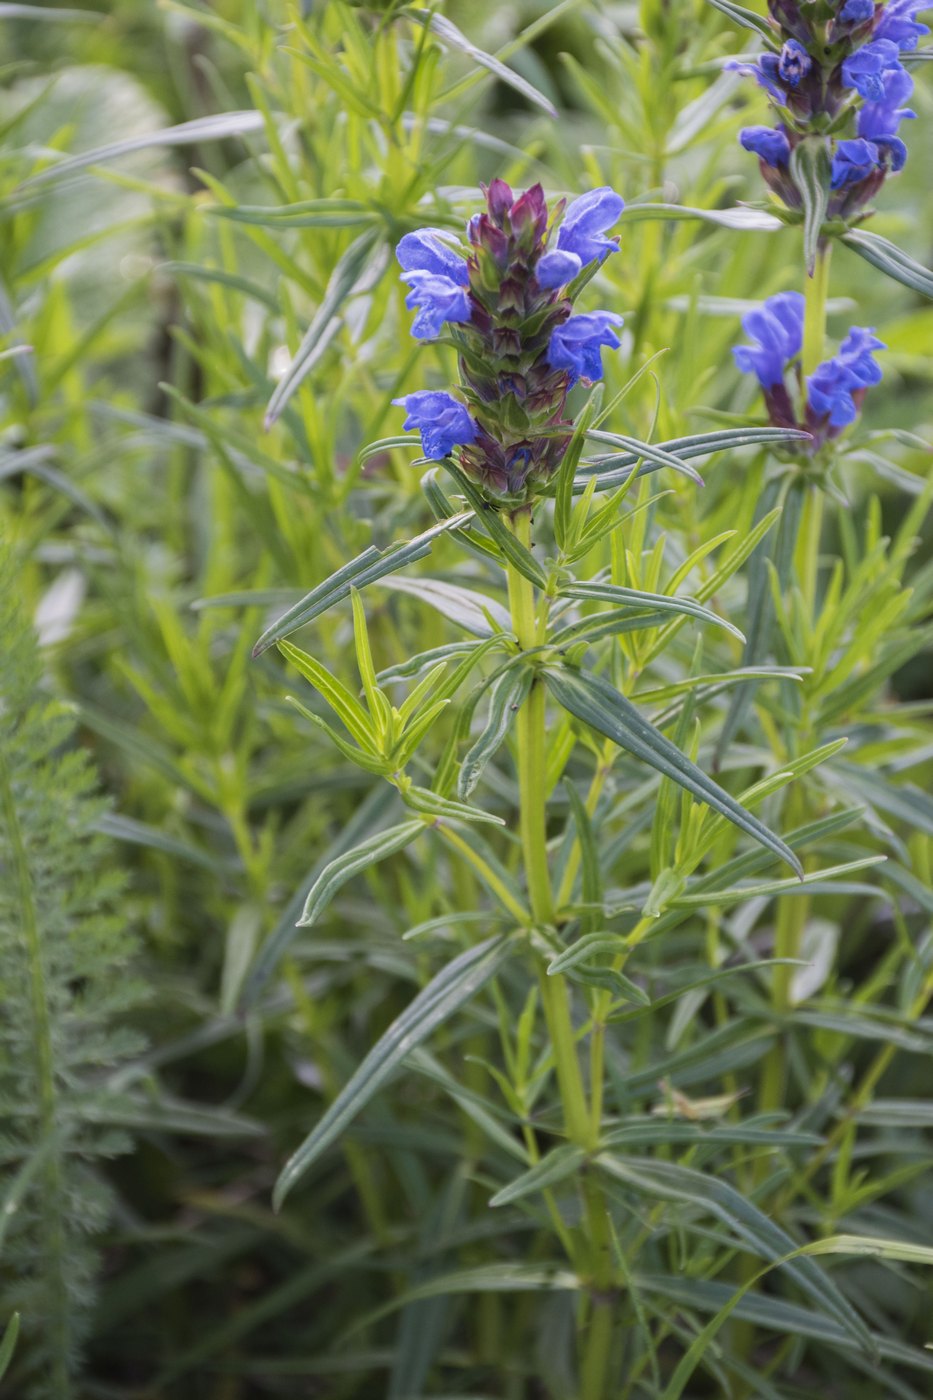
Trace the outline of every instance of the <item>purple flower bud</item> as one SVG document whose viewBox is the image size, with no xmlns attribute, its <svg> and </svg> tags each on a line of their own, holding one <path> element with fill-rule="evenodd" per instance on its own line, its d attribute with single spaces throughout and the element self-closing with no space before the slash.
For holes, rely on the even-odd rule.
<svg viewBox="0 0 933 1400">
<path fill-rule="evenodd" d="M 570 204 L 565 212 L 557 237 L 557 249 L 562 252 L 572 254 L 584 265 L 617 251 L 617 241 L 604 236 L 606 230 L 616 223 L 624 208 L 624 200 L 609 187 L 600 187 L 585 194 Z"/>
<path fill-rule="evenodd" d="M 764 126 L 755 126 L 742 129 L 739 134 L 739 140 L 744 149 L 755 154 L 770 167 L 782 167 L 788 165 L 791 149 L 787 136 L 783 128 L 772 128 Z"/>
<path fill-rule="evenodd" d="M 857 416 L 865 389 L 881 381 L 882 371 L 873 358 L 873 351 L 886 348 L 883 342 L 877 339 L 870 328 L 853 327 L 836 356 L 820 365 L 807 380 L 809 409 L 816 420 L 828 418 L 830 427 L 838 430 L 853 422 Z"/>
<path fill-rule="evenodd" d="M 514 196 L 510 186 L 503 180 L 495 178 L 485 192 L 490 216 L 501 227 L 514 202 Z"/>
<path fill-rule="evenodd" d="M 546 359 L 553 369 L 570 371 L 572 383 L 581 378 L 591 382 L 602 378 L 601 348 L 619 349 L 621 342 L 612 327 L 622 325 L 622 317 L 614 313 L 598 312 L 573 315 L 551 333 Z"/>
<path fill-rule="evenodd" d="M 579 256 L 571 252 L 556 250 L 544 254 L 539 260 L 535 268 L 535 275 L 540 286 L 547 291 L 567 285 L 582 269 L 583 265 Z"/>
<path fill-rule="evenodd" d="M 881 162 L 878 145 L 862 138 L 839 141 L 832 162 L 831 185 L 833 189 L 839 189 L 867 178 L 877 169 Z"/>
<path fill-rule="evenodd" d="M 769 298 L 760 306 L 742 318 L 742 328 L 748 336 L 758 343 L 753 346 L 738 346 L 733 349 L 734 360 L 741 371 L 754 373 L 765 390 L 772 389 L 783 382 L 786 365 L 799 354 L 802 347 L 805 300 L 802 294 L 795 292 L 783 292 Z"/>
<path fill-rule="evenodd" d="M 856 25 L 863 24 L 874 16 L 875 8 L 874 0 L 847 0 L 838 14 L 838 20 L 845 24 Z"/>
<path fill-rule="evenodd" d="M 470 277 L 467 262 L 442 241 L 444 234 L 442 230 L 429 228 L 406 234 L 397 245 L 396 256 L 404 272 L 418 271 L 446 277 L 458 284 L 466 285 Z"/>
<path fill-rule="evenodd" d="M 405 303 L 408 309 L 418 309 L 412 328 L 412 335 L 418 339 L 430 339 L 439 335 L 444 322 L 468 322 L 471 318 L 471 308 L 469 298 L 463 287 L 449 277 L 422 271 L 411 271 L 403 274 L 402 278 L 411 288 Z"/>
<path fill-rule="evenodd" d="M 885 76 L 887 72 L 900 69 L 897 45 L 889 40 L 877 39 L 852 53 L 842 64 L 842 79 L 845 85 L 853 88 L 868 101 L 877 102 L 883 100 L 885 93 Z"/>
<path fill-rule="evenodd" d="M 812 61 L 807 51 L 802 44 L 795 39 L 790 39 L 783 47 L 778 62 L 778 74 L 782 81 L 792 89 L 796 89 L 801 81 L 808 73 L 812 65 Z"/>
<path fill-rule="evenodd" d="M 454 446 L 474 443 L 477 435 L 477 427 L 464 405 L 447 393 L 440 391 L 419 391 L 391 401 L 406 410 L 407 415 L 404 425 L 405 431 L 420 430 L 424 456 L 431 460 L 440 460 L 449 455 Z"/>
<path fill-rule="evenodd" d="M 917 23 L 913 16 L 918 12 L 930 8 L 930 0 L 891 0 L 884 9 L 875 31 L 875 39 L 892 41 L 900 51 L 912 51 L 916 48 L 920 37 L 929 32 L 927 26 Z"/>
</svg>

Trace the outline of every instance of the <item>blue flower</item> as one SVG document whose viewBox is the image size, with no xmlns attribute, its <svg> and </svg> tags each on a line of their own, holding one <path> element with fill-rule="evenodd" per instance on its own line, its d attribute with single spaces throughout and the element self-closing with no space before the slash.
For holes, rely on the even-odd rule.
<svg viewBox="0 0 933 1400">
<path fill-rule="evenodd" d="M 600 187 L 583 195 L 568 206 L 557 235 L 556 250 L 542 255 L 535 269 L 538 282 L 543 288 L 551 289 L 565 285 L 588 264 L 596 260 L 602 261 L 609 254 L 617 251 L 617 241 L 604 236 L 606 231 L 617 221 L 624 207 L 624 200 L 609 187 Z"/>
<path fill-rule="evenodd" d="M 855 25 L 864 23 L 873 17 L 875 9 L 874 0 L 847 0 L 838 14 L 838 18 L 841 22 Z"/>
<path fill-rule="evenodd" d="M 739 141 L 744 149 L 757 155 L 769 166 L 780 167 L 787 165 L 791 154 L 788 138 L 783 128 L 772 128 L 764 126 L 754 126 L 740 130 Z"/>
<path fill-rule="evenodd" d="M 882 371 L 873 358 L 873 351 L 886 348 L 870 328 L 853 327 L 840 348 L 838 355 L 823 363 L 807 380 L 809 406 L 818 418 L 828 417 L 831 428 L 841 428 L 854 421 L 860 408 L 853 395 L 879 382 L 882 377 Z"/>
<path fill-rule="evenodd" d="M 787 102 L 787 92 L 780 84 L 780 60 L 776 54 L 766 53 L 755 63 L 749 63 L 736 60 L 729 61 L 725 66 L 726 70 L 735 71 L 747 76 L 753 76 L 756 80 L 778 104 L 784 106 Z"/>
<path fill-rule="evenodd" d="M 420 429 L 424 456 L 431 460 L 440 460 L 449 455 L 454 446 L 471 444 L 477 437 L 477 427 L 465 406 L 445 391 L 419 391 L 391 401 L 406 410 L 405 431 Z"/>
<path fill-rule="evenodd" d="M 535 268 L 535 274 L 539 284 L 542 288 L 549 290 L 566 285 L 582 270 L 581 259 L 574 253 L 556 250 L 544 254 L 539 260 Z"/>
<path fill-rule="evenodd" d="M 733 349 L 734 360 L 741 371 L 755 373 L 763 389 L 772 389 L 783 382 L 786 364 L 799 354 L 802 346 L 805 299 L 802 294 L 795 292 L 784 292 L 768 298 L 762 306 L 745 315 L 742 320 L 742 327 L 746 334 L 758 343 L 753 346 L 738 346 Z"/>
<path fill-rule="evenodd" d="M 899 69 L 898 46 L 889 40 L 876 39 L 851 54 L 842 64 L 842 78 L 845 85 L 853 88 L 866 100 L 876 102 L 883 100 L 885 93 L 885 76 L 887 72 Z"/>
<path fill-rule="evenodd" d="M 832 160 L 831 184 L 833 189 L 838 189 L 851 184 L 858 183 L 867 177 L 882 164 L 878 145 L 863 138 L 839 141 Z"/>
<path fill-rule="evenodd" d="M 812 65 L 812 61 L 807 51 L 801 43 L 795 39 L 791 39 L 783 46 L 778 62 L 778 74 L 782 81 L 792 89 L 796 89 L 801 81 L 808 73 Z"/>
<path fill-rule="evenodd" d="M 884 9 L 875 32 L 875 38 L 893 42 L 900 51 L 911 51 L 915 49 L 921 36 L 929 32 L 927 26 L 917 23 L 914 19 L 915 14 L 930 7 L 930 0 L 891 0 Z"/>
<path fill-rule="evenodd" d="M 396 256 L 404 272 L 420 271 L 446 277 L 461 285 L 466 285 L 470 277 L 467 262 L 442 241 L 443 231 L 431 228 L 405 234 L 397 245 Z"/>
<path fill-rule="evenodd" d="M 903 143 L 897 139 L 896 133 L 901 120 L 914 118 L 916 114 L 911 109 L 898 105 L 909 98 L 913 90 L 913 79 L 905 69 L 899 68 L 886 72 L 884 80 L 884 95 L 882 100 L 865 104 L 858 114 L 857 127 L 858 135 L 879 144 L 888 144 L 894 147 L 903 148 Z M 902 159 L 898 165 L 895 161 L 893 168 L 900 169 L 904 163 Z"/>
<path fill-rule="evenodd" d="M 471 309 L 468 295 L 463 287 L 449 277 L 424 271 L 403 272 L 402 280 L 408 283 L 410 290 L 405 303 L 407 308 L 419 310 L 412 325 L 412 335 L 418 339 L 429 339 L 438 336 L 445 322 L 468 322 L 471 318 Z"/>
<path fill-rule="evenodd" d="M 597 312 L 574 315 L 552 332 L 547 351 L 547 359 L 552 368 L 570 371 L 573 383 L 579 378 L 592 381 L 602 378 L 601 348 L 619 349 L 621 342 L 612 327 L 622 325 L 622 317 L 615 313 Z"/>
</svg>

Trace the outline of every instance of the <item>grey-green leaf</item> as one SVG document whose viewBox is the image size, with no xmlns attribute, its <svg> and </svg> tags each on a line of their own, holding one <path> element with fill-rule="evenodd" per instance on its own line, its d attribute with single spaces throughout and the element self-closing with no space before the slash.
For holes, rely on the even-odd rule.
<svg viewBox="0 0 933 1400">
<path fill-rule="evenodd" d="M 401 850 L 426 829 L 423 821 L 413 820 L 386 829 L 369 838 L 358 846 L 340 855 L 326 866 L 308 894 L 298 927 L 306 927 L 314 923 L 341 887 L 354 876 L 371 865 Z"/>
<path fill-rule="evenodd" d="M 463 952 L 443 969 L 414 999 L 370 1051 L 339 1095 L 310 1134 L 286 1164 L 276 1184 L 273 1204 L 278 1210 L 291 1189 L 326 1148 L 337 1139 L 410 1053 L 480 990 L 510 956 L 511 946 L 507 938 L 499 935 Z"/>
<path fill-rule="evenodd" d="M 707 1173 L 660 1160 L 622 1157 L 603 1152 L 596 1160 L 607 1174 L 638 1191 L 658 1199 L 685 1204 L 715 1216 L 748 1245 L 759 1257 L 774 1262 L 793 1252 L 800 1245 L 746 1197 L 727 1182 Z M 870 1355 L 873 1350 L 870 1334 L 864 1323 L 826 1272 L 807 1257 L 787 1261 L 783 1267 L 823 1314 L 828 1312 Z"/>
<path fill-rule="evenodd" d="M 416 23 L 430 29 L 443 44 L 461 51 L 482 67 L 494 74 L 500 81 L 509 86 L 556 120 L 558 114 L 552 103 L 533 85 L 495 57 L 478 48 L 448 19 L 434 11 L 409 7 L 403 12 Z"/>
<path fill-rule="evenodd" d="M 895 280 L 926 297 L 933 298 L 933 273 L 911 258 L 893 243 L 877 234 L 858 228 L 843 235 L 841 241 L 873 266 Z"/>
<path fill-rule="evenodd" d="M 559 591 L 561 596 L 587 601 L 603 601 L 621 606 L 628 605 L 641 611 L 671 612 L 691 616 L 724 629 L 741 641 L 745 640 L 744 635 L 731 623 L 691 599 L 644 592 L 599 582 L 589 582 L 564 586 Z"/>
<path fill-rule="evenodd" d="M 267 430 L 275 423 L 302 382 L 320 359 L 342 324 L 340 310 L 343 304 L 369 273 L 371 263 L 384 251 L 377 229 L 367 229 L 348 248 L 335 266 L 320 304 L 288 369 L 277 386 L 270 400 L 263 424 Z"/>
<path fill-rule="evenodd" d="M 790 174 L 801 196 L 804 216 L 803 228 L 805 261 L 808 275 L 813 276 L 822 226 L 827 215 L 831 176 L 831 161 L 827 137 L 814 135 L 806 137 L 795 146 L 790 159 Z"/>
<path fill-rule="evenodd" d="M 371 546 L 320 584 L 285 613 L 263 633 L 253 649 L 253 658 L 257 657 L 298 628 L 313 620 L 350 595 L 351 587 L 360 590 L 369 584 L 429 554 L 434 540 L 440 535 L 460 527 L 473 518 L 471 510 L 438 523 L 410 541 L 397 543 L 382 551 Z"/>
<path fill-rule="evenodd" d="M 708 0 L 709 3 L 740 25 L 756 32 L 768 39 L 773 40 L 774 32 L 762 16 L 731 0 Z"/>
<path fill-rule="evenodd" d="M 506 670 L 491 687 L 489 709 L 486 725 L 463 759 L 458 780 L 458 794 L 463 799 L 468 798 L 475 788 L 487 764 L 505 739 L 514 716 L 527 696 L 533 677 L 530 667 L 513 665 Z"/>
<path fill-rule="evenodd" d="M 564 667 L 548 666 L 543 671 L 546 682 L 560 705 L 585 723 L 678 784 L 777 855 L 802 877 L 803 871 L 799 860 L 789 846 L 693 763 L 643 717 L 633 704 L 600 676 Z"/>
<path fill-rule="evenodd" d="M 19 189 L 25 190 L 53 182 L 84 168 L 95 165 L 102 165 L 125 155 L 152 148 L 196 144 L 248 134 L 260 130 L 263 125 L 262 113 L 252 110 L 242 110 L 193 120 L 175 126 L 114 143 L 64 159 L 50 166 L 23 182 Z"/>
<path fill-rule="evenodd" d="M 733 429 L 721 429 L 702 434 L 696 434 L 658 444 L 659 450 L 683 460 L 753 445 L 776 445 L 796 440 L 808 440 L 811 434 L 797 430 L 787 430 L 770 427 L 750 427 Z M 596 476 L 600 490 L 610 489 L 625 482 L 642 458 L 638 452 L 601 454 L 582 464 L 574 484 L 574 494 L 582 494 L 592 476 Z M 661 469 L 658 463 L 652 462 L 639 471 L 640 475 Z"/>
</svg>

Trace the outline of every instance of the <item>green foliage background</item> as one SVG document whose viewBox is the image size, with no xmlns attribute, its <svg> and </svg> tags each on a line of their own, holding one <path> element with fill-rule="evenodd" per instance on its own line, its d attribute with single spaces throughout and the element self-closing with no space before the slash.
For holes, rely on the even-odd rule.
<svg viewBox="0 0 933 1400">
<path fill-rule="evenodd" d="M 62 1115 L 99 1098 L 100 1137 L 76 1154 L 94 1179 L 93 1205 L 71 1208 L 101 1254 L 96 1296 L 75 1249 L 74 1335 L 84 1337 L 84 1380 L 34 1381 L 44 1309 L 16 1296 L 42 1203 L 21 1178 L 46 1129 L 4 1135 L 5 1188 L 30 1211 L 4 1244 L 9 1307 L 24 1306 L 8 1393 L 186 1397 L 573 1396 L 573 1297 L 540 1198 L 490 1210 L 488 1200 L 523 1170 L 520 1119 L 558 1146 L 543 1029 L 524 975 L 514 967 L 426 1043 L 275 1215 L 271 1191 L 284 1162 L 389 1023 L 452 954 L 491 931 L 489 905 L 471 871 L 425 840 L 349 882 L 311 933 L 290 936 L 314 877 L 339 853 L 406 815 L 389 787 L 348 761 L 285 701 L 301 683 L 273 651 L 251 662 L 251 645 L 272 617 L 366 547 L 411 538 L 432 522 L 408 449 L 360 452 L 401 427 L 393 396 L 452 380 L 450 351 L 413 342 L 390 249 L 407 229 L 459 220 L 494 174 L 561 194 L 608 182 L 627 198 L 620 250 L 600 275 L 600 303 L 626 315 L 624 351 L 607 366 L 607 398 L 658 355 L 613 412 L 612 430 L 659 441 L 761 416 L 728 353 L 749 302 L 803 283 L 797 232 L 743 232 L 705 220 L 638 219 L 640 201 L 717 211 L 762 198 L 756 168 L 735 143 L 739 126 L 764 117 L 764 98 L 721 67 L 748 37 L 704 0 L 447 3 L 442 12 L 555 106 L 557 119 L 461 50 L 433 40 L 396 5 L 116 0 L 109 5 L 1 7 L 0 527 L 19 611 L 38 626 L 42 662 L 15 674 L 74 719 L 77 738 L 54 743 L 64 766 L 35 772 L 42 804 L 66 789 L 76 747 L 95 763 L 111 807 L 93 811 L 93 837 L 61 810 L 70 840 L 48 897 L 66 903 L 93 859 L 124 876 L 105 897 L 140 946 L 119 975 L 147 987 L 131 1015 L 113 1000 L 113 977 L 79 987 L 115 1039 L 81 1070 L 58 1045 Z M 783 901 L 773 892 L 674 918 L 627 969 L 660 1005 L 609 1027 L 608 1114 L 642 1133 L 639 1157 L 729 1183 L 800 1242 L 841 1233 L 933 1245 L 930 1151 L 931 837 L 929 466 L 933 308 L 842 248 L 832 266 L 830 337 L 873 323 L 890 349 L 823 530 L 823 557 L 843 561 L 824 613 L 787 596 L 779 661 L 806 670 L 799 704 L 768 680 L 719 774 L 734 793 L 844 736 L 849 746 L 807 777 L 806 798 L 770 795 L 763 813 L 782 831 L 859 807 L 815 846 L 817 870 L 883 854 L 886 862 L 810 899 L 806 951 L 816 971 L 778 1026 L 769 1012 L 767 973 L 673 994 L 733 954 L 769 956 Z M 825 1266 L 876 1338 L 872 1357 L 776 1272 L 763 1279 L 701 1355 L 688 1395 L 924 1396 L 932 1374 L 929 1271 L 903 1259 L 839 1258 Z M 618 1245 L 629 1270 L 619 1395 L 661 1396 L 701 1328 L 764 1261 L 737 1250 L 734 1220 L 704 1212 L 704 1190 L 666 1192 L 615 1181 Z M 703 462 L 704 490 L 679 476 L 625 534 L 630 586 L 652 589 L 698 548 L 736 531 L 690 570 L 693 597 L 752 528 L 769 464 L 749 449 Z M 593 815 L 607 891 L 654 890 L 691 815 L 627 758 L 613 765 Z M 884 190 L 872 225 L 928 267 L 933 261 L 930 65 L 920 65 L 908 168 Z M 662 652 L 653 631 L 615 645 L 627 685 L 669 706 L 685 676 L 737 667 L 742 648 L 723 633 L 680 628 Z M 365 597 L 377 669 L 463 635 L 414 593 L 378 584 Z M 357 692 L 350 608 L 340 606 L 297 640 Z M 265 405 L 318 313 L 315 362 L 277 424 L 263 432 Z M 712 764 L 729 692 L 685 710 L 680 741 Z M 408 573 L 487 590 L 485 568 L 443 543 Z M 347 248 L 371 229 L 365 267 L 344 286 L 332 320 L 319 314 Z M 504 748 L 487 771 L 485 802 L 510 819 L 515 777 Z M 717 586 L 711 606 L 744 625 L 746 567 Z M 761 1102 L 762 1065 L 776 1037 L 787 1047 L 779 1101 Z M 3 1040 L 10 1121 L 31 1082 Z M 583 796 L 604 753 L 582 744 L 568 771 Z M 71 168 L 56 159 L 136 139 L 140 148 Z M 15 672 L 13 612 L 4 621 L 4 725 Z M 159 144 L 161 129 L 225 115 L 179 144 Z M 7 1022 L 22 1035 L 16 973 L 3 972 Z M 704 869 L 715 872 L 746 848 L 724 833 Z M 0 932 L 12 949 L 19 931 L 5 887 Z M 512 869 L 517 856 L 511 820 L 497 850 Z M 288 942 L 285 957 L 257 965 L 259 950 Z M 766 1144 L 727 1131 L 753 1119 Z M 671 1120 L 670 1088 L 690 1098 Z"/>
</svg>

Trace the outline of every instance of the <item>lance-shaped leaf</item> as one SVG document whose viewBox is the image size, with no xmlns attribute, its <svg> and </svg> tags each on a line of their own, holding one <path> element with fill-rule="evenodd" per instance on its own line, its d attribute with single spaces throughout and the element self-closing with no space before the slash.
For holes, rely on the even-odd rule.
<svg viewBox="0 0 933 1400">
<path fill-rule="evenodd" d="M 595 1160 L 608 1175 L 637 1191 L 655 1198 L 692 1207 L 717 1218 L 760 1257 L 771 1262 L 783 1260 L 798 1248 L 797 1242 L 747 1198 L 728 1183 L 705 1172 L 658 1160 L 621 1157 L 604 1152 Z M 810 1259 L 797 1257 L 784 1263 L 783 1267 L 823 1314 L 829 1314 L 871 1355 L 873 1348 L 868 1329 L 829 1275 Z"/>
<path fill-rule="evenodd" d="M 808 275 L 813 276 L 822 226 L 827 215 L 831 178 L 831 162 L 828 139 L 823 136 L 808 136 L 798 143 L 791 155 L 790 174 L 802 200 L 803 216 L 804 255 Z"/>
<path fill-rule="evenodd" d="M 561 596 L 587 601 L 604 601 L 620 606 L 628 605 L 641 611 L 670 612 L 691 616 L 722 628 L 744 643 L 744 635 L 727 620 L 690 599 L 643 592 L 597 581 L 565 586 L 559 590 Z"/>
<path fill-rule="evenodd" d="M 582 1149 L 570 1144 L 562 1144 L 547 1154 L 542 1160 L 501 1189 L 488 1201 L 491 1208 L 511 1204 L 532 1194 L 549 1189 L 579 1171 L 586 1159 L 586 1154 Z"/>
<path fill-rule="evenodd" d="M 298 922 L 299 927 L 309 926 L 314 923 L 341 887 L 354 876 L 371 865 L 401 850 L 426 829 L 424 821 L 414 820 L 386 829 L 369 838 L 358 846 L 340 855 L 326 866 L 308 894 L 302 914 Z"/>
<path fill-rule="evenodd" d="M 533 679 L 531 668 L 525 665 L 509 666 L 491 688 L 489 709 L 486 725 L 465 756 L 458 779 L 458 790 L 460 798 L 467 799 L 475 788 L 488 762 L 504 741 L 515 714 L 525 700 Z"/>
<path fill-rule="evenodd" d="M 646 720 L 631 702 L 600 676 L 564 667 L 549 666 L 542 669 L 545 680 L 558 703 L 570 713 L 679 785 L 780 857 L 802 878 L 801 863 L 789 846 L 693 763 L 672 743 Z"/>
<path fill-rule="evenodd" d="M 760 15 L 731 0 L 707 0 L 707 2 L 740 25 L 756 32 L 773 42 L 774 32 L 767 20 Z"/>
<path fill-rule="evenodd" d="M 324 296 L 292 361 L 271 397 L 263 424 L 267 430 L 275 423 L 302 382 L 322 356 L 342 324 L 340 313 L 343 304 L 369 273 L 370 265 L 384 250 L 377 229 L 368 229 L 353 242 L 337 263 L 327 285 Z"/>
<path fill-rule="evenodd" d="M 248 1011 L 254 1006 L 260 993 L 297 935 L 297 922 L 308 895 L 326 869 L 340 854 L 350 851 L 368 834 L 381 824 L 389 811 L 398 801 L 397 792 L 387 784 L 379 784 L 359 806 L 328 848 L 316 861 L 282 912 L 280 918 L 260 950 L 244 984 L 238 1010 Z"/>
<path fill-rule="evenodd" d="M 933 273 L 911 258 L 893 243 L 877 234 L 859 228 L 844 234 L 841 241 L 873 266 L 895 280 L 926 297 L 933 298 Z"/>
<path fill-rule="evenodd" d="M 676 439 L 657 445 L 658 450 L 682 461 L 752 445 L 778 445 L 796 440 L 809 440 L 811 434 L 798 430 L 763 427 L 723 429 Z M 596 455 L 582 464 L 574 483 L 574 494 L 582 494 L 591 479 L 596 476 L 599 490 L 610 489 L 626 482 L 643 457 L 637 450 Z M 653 461 L 640 468 L 639 475 L 659 470 L 663 464 Z"/>
<path fill-rule="evenodd" d="M 645 203 L 629 203 L 620 217 L 621 221 L 634 222 L 650 220 L 681 221 L 698 220 L 729 228 L 746 231 L 775 231 L 783 227 L 783 221 L 764 210 L 747 207 L 727 209 L 707 209 L 664 203 Z"/>
<path fill-rule="evenodd" d="M 435 11 L 407 7 L 403 12 L 407 17 L 431 31 L 442 44 L 464 53 L 480 66 L 491 72 L 501 81 L 556 120 L 558 114 L 552 103 L 533 85 L 498 59 L 480 49 L 451 21 Z"/>
<path fill-rule="evenodd" d="M 480 990 L 510 956 L 511 946 L 506 936 L 499 935 L 463 952 L 443 969 L 392 1024 L 366 1057 L 318 1124 L 286 1164 L 276 1184 L 273 1204 L 278 1209 L 293 1186 L 328 1146 L 337 1139 L 410 1053 Z"/>
<path fill-rule="evenodd" d="M 442 463 L 472 507 L 477 519 L 487 531 L 502 553 L 516 569 L 537 586 L 543 588 L 547 586 L 547 576 L 532 554 L 515 536 L 501 520 L 496 510 L 486 501 L 473 483 L 449 457 Z"/>
<path fill-rule="evenodd" d="M 372 546 L 333 574 L 292 607 L 264 632 L 254 647 L 252 655 L 256 657 L 300 627 L 313 620 L 350 595 L 351 587 L 359 590 L 371 583 L 429 554 L 434 540 L 441 534 L 457 529 L 473 518 L 470 510 L 433 526 L 412 540 L 395 544 L 382 551 Z"/>
<path fill-rule="evenodd" d="M 148 149 L 195 144 L 248 134 L 260 130 L 264 124 L 260 111 L 244 110 L 196 119 L 168 128 L 120 141 L 61 160 L 23 182 L 19 189 L 28 190 L 55 181 L 89 166 L 102 165 L 125 155 Z"/>
</svg>

